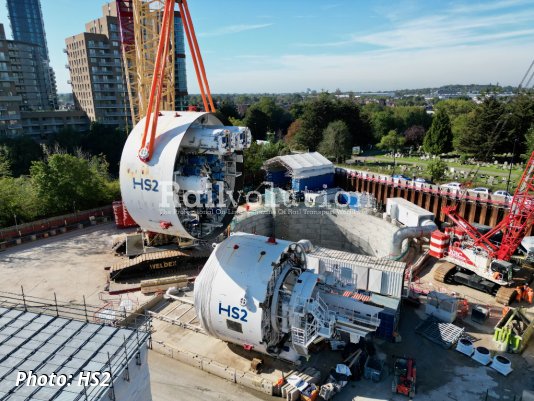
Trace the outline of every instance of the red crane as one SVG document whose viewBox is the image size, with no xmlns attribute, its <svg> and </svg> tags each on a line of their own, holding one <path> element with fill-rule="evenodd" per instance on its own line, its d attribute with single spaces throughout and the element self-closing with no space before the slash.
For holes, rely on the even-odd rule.
<svg viewBox="0 0 534 401">
<path fill-rule="evenodd" d="M 166 0 L 165 2 L 161 28 L 154 68 L 153 76 L 149 98 L 147 105 L 147 114 L 141 144 L 138 155 L 142 161 L 147 162 L 151 159 L 153 152 L 161 100 L 161 95 L 163 87 L 164 74 L 170 42 L 170 35 L 174 14 L 174 5 L 177 3 L 179 7 L 184 27 L 185 32 L 192 58 L 202 98 L 204 109 L 209 112 L 215 112 L 215 109 L 210 90 L 202 58 L 188 6 L 186 0 Z"/>
<path fill-rule="evenodd" d="M 442 282 L 451 281 L 470 286 L 480 290 L 496 294 L 498 303 L 508 304 L 515 293 L 514 285 L 523 285 L 529 282 L 529 277 L 514 277 L 514 270 L 510 260 L 534 222 L 534 151 L 528 161 L 513 197 L 511 201 L 508 214 L 494 227 L 486 233 L 482 233 L 465 219 L 458 214 L 458 204 L 443 207 L 442 209 L 446 216 L 455 223 L 455 227 L 447 229 L 445 234 L 437 232 L 432 234 L 431 245 L 443 248 L 443 242 L 448 247 L 443 255 L 446 262 L 439 264 L 434 273 L 434 279 Z M 502 233 L 502 240 L 496 242 L 495 238 L 498 233 Z M 431 248 L 431 254 L 435 255 Z"/>
<path fill-rule="evenodd" d="M 454 222 L 465 230 L 466 234 L 473 240 L 473 246 L 478 247 L 483 247 L 492 259 L 496 259 L 508 261 L 517 249 L 521 241 L 534 222 L 534 151 L 528 161 L 510 205 L 510 210 L 503 220 L 487 233 L 482 234 L 466 220 L 457 213 L 458 204 L 442 207 L 443 212 Z M 497 232 L 502 232 L 503 236 L 502 240 L 500 244 L 496 244 L 490 240 Z"/>
</svg>

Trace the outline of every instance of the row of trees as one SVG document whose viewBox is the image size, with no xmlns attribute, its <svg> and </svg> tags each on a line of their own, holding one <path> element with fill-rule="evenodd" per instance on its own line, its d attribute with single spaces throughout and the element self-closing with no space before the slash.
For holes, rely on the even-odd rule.
<svg viewBox="0 0 534 401">
<path fill-rule="evenodd" d="M 468 98 L 442 100 L 433 105 L 433 115 L 427 111 L 429 107 L 411 106 L 388 106 L 374 102 L 363 105 L 358 104 L 355 98 L 340 98 L 328 93 L 321 93 L 316 96 L 281 106 L 273 97 L 264 97 L 249 106 L 244 116 L 239 116 L 236 106 L 228 98 L 219 104 L 219 112 L 222 119 L 229 123 L 248 126 L 251 130 L 255 139 L 268 139 L 268 133 L 274 134 L 274 139 L 282 139 L 293 150 L 321 151 L 326 155 L 340 161 L 350 155 L 352 146 L 376 146 L 390 150 L 409 147 L 413 150 L 420 149 L 426 153 L 436 155 L 452 152 L 469 156 L 479 160 L 488 160 L 496 154 L 510 153 L 515 146 L 516 154 L 529 154 L 534 148 L 534 99 L 532 95 L 524 94 L 500 100 L 493 96 L 486 97 L 479 105 Z"/>
<path fill-rule="evenodd" d="M 66 129 L 53 136 L 43 145 L 26 136 L 14 137 L 0 136 L 0 226 L 9 226 L 19 223 L 27 222 L 40 218 L 101 206 L 120 198 L 119 184 L 117 178 L 121 153 L 126 136 L 124 131 L 98 124 L 92 124 L 88 132 L 79 133 Z"/>
<path fill-rule="evenodd" d="M 114 176 L 118 175 L 121 152 L 128 134 L 123 130 L 96 123 L 92 123 L 88 132 L 79 132 L 69 129 L 65 129 L 49 137 L 44 145 L 49 148 L 61 149 L 68 153 L 74 154 L 80 152 L 91 155 L 104 155 L 109 164 L 109 172 Z M 20 136 L 16 137 L 0 136 L 0 174 L 3 162 L 9 164 L 10 175 L 16 177 L 29 174 L 32 161 L 43 160 L 46 156 L 43 146 L 28 136 Z"/>
<path fill-rule="evenodd" d="M 28 175 L 13 177 L 9 168 L 9 163 L 3 160 L 0 175 L 0 226 L 9 226 L 18 223 L 31 221 L 37 218 L 83 210 L 107 204 L 120 197 L 119 185 L 117 180 L 111 179 L 109 175 L 109 165 L 104 156 L 90 156 L 85 154 L 51 153 L 46 152 L 45 157 L 41 160 L 33 161 Z"/>
</svg>

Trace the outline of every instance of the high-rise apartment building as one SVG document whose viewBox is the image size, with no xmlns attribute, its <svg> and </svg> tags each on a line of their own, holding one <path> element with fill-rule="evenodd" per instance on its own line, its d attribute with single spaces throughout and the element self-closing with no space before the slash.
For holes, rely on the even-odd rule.
<svg viewBox="0 0 534 401">
<path fill-rule="evenodd" d="M 120 38 L 116 2 L 112 2 L 103 6 L 103 16 L 86 24 L 85 32 L 66 38 L 66 52 L 68 56 L 68 67 L 70 71 L 72 90 L 76 107 L 86 112 L 91 121 L 95 121 L 109 125 L 125 126 L 130 123 L 129 107 L 122 63 Z"/>
<path fill-rule="evenodd" d="M 184 41 L 184 34 L 183 23 L 179 12 L 175 12 L 174 21 L 175 58 L 175 110 L 187 110 L 188 102 L 188 97 L 186 75 L 185 48 Z"/>
<path fill-rule="evenodd" d="M 36 45 L 37 53 L 34 57 L 35 67 L 40 70 L 43 94 L 47 101 L 44 110 L 56 110 L 58 106 L 56 81 L 54 72 L 50 65 L 43 19 L 40 3 L 40 0 L 7 0 L 7 5 L 13 37 L 15 41 Z"/>
<path fill-rule="evenodd" d="M 22 96 L 18 94 L 15 82 L 17 80 L 14 74 L 10 61 L 10 51 L 13 46 L 13 42 L 6 40 L 4 26 L 0 23 L 0 134 L 12 135 L 16 135 L 20 133 L 22 128 L 20 120 L 20 108 L 22 101 Z"/>
</svg>

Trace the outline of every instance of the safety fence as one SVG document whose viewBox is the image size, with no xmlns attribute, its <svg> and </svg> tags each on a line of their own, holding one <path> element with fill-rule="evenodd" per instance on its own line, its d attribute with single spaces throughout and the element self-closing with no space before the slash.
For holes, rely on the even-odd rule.
<svg viewBox="0 0 534 401">
<path fill-rule="evenodd" d="M 33 241 L 41 238 L 45 238 L 76 229 L 95 224 L 99 222 L 107 222 L 113 215 L 113 207 L 111 205 L 83 211 L 77 211 L 72 213 L 17 225 L 0 229 L 0 250 L 23 243 Z"/>
</svg>

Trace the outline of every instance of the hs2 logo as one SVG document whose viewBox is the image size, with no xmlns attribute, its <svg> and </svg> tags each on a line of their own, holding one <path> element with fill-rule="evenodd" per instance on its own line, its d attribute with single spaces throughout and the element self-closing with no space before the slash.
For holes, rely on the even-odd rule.
<svg viewBox="0 0 534 401">
<path fill-rule="evenodd" d="M 221 302 L 219 302 L 219 313 L 221 316 L 224 312 L 229 318 L 237 320 L 244 322 L 247 322 L 247 318 L 248 314 L 247 310 L 237 307 L 232 307 L 231 305 L 227 305 L 226 307 L 223 306 Z"/>
</svg>

